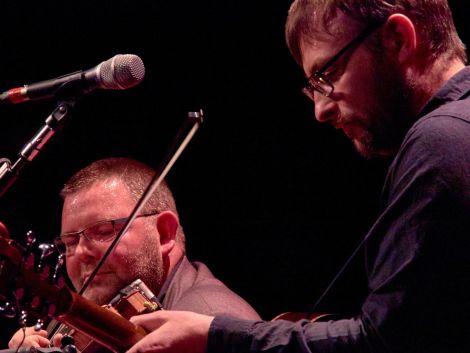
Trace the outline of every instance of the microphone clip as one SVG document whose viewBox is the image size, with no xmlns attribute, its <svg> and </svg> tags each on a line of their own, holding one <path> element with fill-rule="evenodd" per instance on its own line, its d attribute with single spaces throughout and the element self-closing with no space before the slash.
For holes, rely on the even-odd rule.
<svg viewBox="0 0 470 353">
<path fill-rule="evenodd" d="M 57 106 L 51 114 L 46 119 L 45 123 L 29 141 L 23 147 L 19 154 L 19 159 L 12 165 L 10 161 L 6 159 L 0 159 L 0 163 L 4 163 L 0 167 L 0 199 L 8 189 L 9 189 L 19 176 L 21 170 L 38 155 L 45 145 L 57 131 L 60 131 L 65 125 L 66 121 L 70 118 L 72 110 L 76 103 L 77 98 L 71 98 L 67 100 L 59 102 Z"/>
</svg>

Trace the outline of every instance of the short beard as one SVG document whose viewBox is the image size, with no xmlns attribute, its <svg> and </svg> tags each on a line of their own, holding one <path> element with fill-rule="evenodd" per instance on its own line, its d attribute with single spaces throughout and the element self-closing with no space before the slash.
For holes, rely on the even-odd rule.
<svg viewBox="0 0 470 353">
<path fill-rule="evenodd" d="M 411 101 L 412 93 L 415 89 L 415 84 L 409 80 L 403 78 L 400 72 L 379 56 L 376 61 L 377 65 L 373 73 L 375 79 L 374 84 L 376 88 L 376 101 L 373 106 L 376 107 L 370 113 L 371 118 L 368 127 L 366 136 L 360 141 L 354 141 L 355 147 L 361 155 L 367 158 L 386 157 L 393 156 L 398 150 L 406 133 L 411 125 L 413 121 L 411 114 Z"/>
<path fill-rule="evenodd" d="M 147 233 L 148 235 L 144 244 L 142 244 L 139 253 L 135 253 L 134 258 L 127 259 L 127 265 L 129 269 L 132 269 L 132 273 L 135 278 L 133 280 L 139 278 L 144 282 L 155 295 L 157 295 L 162 286 L 166 271 L 164 267 L 164 263 L 161 252 L 159 240 L 154 228 L 152 229 L 148 229 Z"/>
<path fill-rule="evenodd" d="M 90 286 L 91 292 L 84 291 L 84 297 L 100 305 L 108 304 L 121 290 L 132 283 L 135 279 L 141 279 L 156 296 L 162 285 L 165 272 L 158 236 L 155 229 L 148 225 L 146 229 L 147 236 L 142 244 L 136 244 L 138 250 L 130 256 L 121 258 L 122 268 L 121 273 L 114 274 L 114 281 L 107 284 L 106 290 L 101 290 L 93 291 L 93 281 Z"/>
</svg>

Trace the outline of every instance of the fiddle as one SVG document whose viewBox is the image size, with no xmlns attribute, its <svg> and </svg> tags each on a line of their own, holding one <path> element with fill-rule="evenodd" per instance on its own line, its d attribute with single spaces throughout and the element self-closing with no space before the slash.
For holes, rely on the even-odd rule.
<svg viewBox="0 0 470 353">
<path fill-rule="evenodd" d="M 80 296 L 71 290 L 63 283 L 53 284 L 49 283 L 50 275 L 48 268 L 41 268 L 41 272 L 36 272 L 37 267 L 33 261 L 23 261 L 24 255 L 24 249 L 13 240 L 0 236 L 0 300 L 9 302 L 11 293 L 15 295 L 15 301 L 25 310 L 29 312 L 33 311 L 39 314 L 41 320 L 47 317 L 53 318 L 90 338 L 110 350 L 116 353 L 124 352 L 145 336 L 147 332 L 142 328 L 135 325 L 122 316 L 113 311 L 102 307 Z"/>
<path fill-rule="evenodd" d="M 151 312 L 158 310 L 162 310 L 162 307 L 150 289 L 145 284 L 142 280 L 138 279 L 122 289 L 108 304 L 103 307 L 127 319 L 133 316 Z M 57 334 L 67 335 L 72 337 L 75 345 L 79 352 L 84 353 L 95 353 L 97 352 L 104 353 L 107 349 L 96 342 L 85 334 L 64 324 L 60 324 L 53 332 L 50 338 L 51 340 Z"/>
</svg>

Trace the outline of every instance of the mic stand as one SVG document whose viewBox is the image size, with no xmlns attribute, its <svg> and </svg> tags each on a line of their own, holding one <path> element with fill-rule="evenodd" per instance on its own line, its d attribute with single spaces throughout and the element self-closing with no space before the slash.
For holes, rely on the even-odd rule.
<svg viewBox="0 0 470 353">
<path fill-rule="evenodd" d="M 95 268 L 81 288 L 79 292 L 79 296 L 83 294 L 102 266 L 108 257 L 113 251 L 125 233 L 126 233 L 134 219 L 136 218 L 152 195 L 158 187 L 176 161 L 192 138 L 198 129 L 203 120 L 203 111 L 201 110 L 198 112 L 189 112 L 187 118 L 179 130 L 174 140 L 165 157 L 157 169 L 155 174 L 124 225 L 106 251 Z"/>
<path fill-rule="evenodd" d="M 0 159 L 0 199 L 8 189 L 9 189 L 19 176 L 21 170 L 30 162 L 34 159 L 53 135 L 64 127 L 66 121 L 70 118 L 72 109 L 76 105 L 77 98 L 71 98 L 60 102 L 51 114 L 47 118 L 44 126 L 41 127 L 31 140 L 27 142 L 19 154 L 19 159 L 12 165 L 8 159 L 4 158 Z"/>
</svg>

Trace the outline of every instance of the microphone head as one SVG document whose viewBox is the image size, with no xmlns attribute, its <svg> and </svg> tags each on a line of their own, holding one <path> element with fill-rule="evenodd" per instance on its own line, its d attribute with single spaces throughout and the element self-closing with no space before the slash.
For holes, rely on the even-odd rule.
<svg viewBox="0 0 470 353">
<path fill-rule="evenodd" d="M 134 86 L 141 82 L 145 75 L 145 68 L 141 58 L 136 55 L 130 54 L 119 54 L 110 59 L 99 64 L 97 69 L 98 79 L 100 86 L 105 89 L 126 89 Z"/>
</svg>

